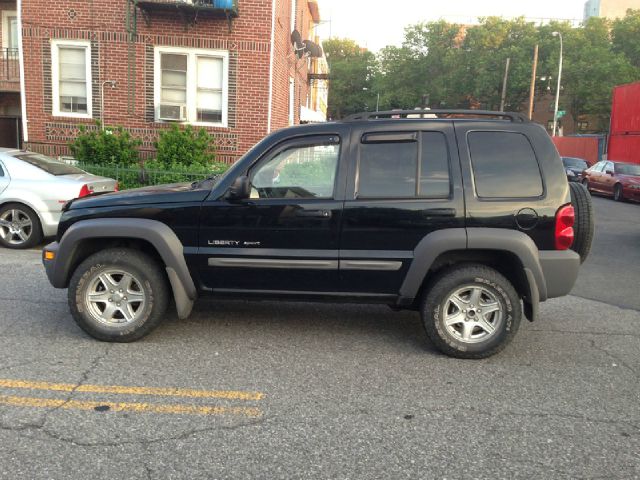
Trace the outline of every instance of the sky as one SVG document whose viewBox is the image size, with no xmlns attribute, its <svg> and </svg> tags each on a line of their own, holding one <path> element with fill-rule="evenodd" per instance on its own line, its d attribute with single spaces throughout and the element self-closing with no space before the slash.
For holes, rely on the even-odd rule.
<svg viewBox="0 0 640 480">
<path fill-rule="evenodd" d="M 354 39 L 363 47 L 375 52 L 387 45 L 398 45 L 402 43 L 405 26 L 424 21 L 437 20 L 441 18 L 457 23 L 474 23 L 479 16 L 495 16 L 514 17 L 523 16 L 534 19 L 550 18 L 582 20 L 585 0 L 318 0 L 323 24 L 317 28 L 322 39 L 332 37 L 344 37 Z"/>
</svg>

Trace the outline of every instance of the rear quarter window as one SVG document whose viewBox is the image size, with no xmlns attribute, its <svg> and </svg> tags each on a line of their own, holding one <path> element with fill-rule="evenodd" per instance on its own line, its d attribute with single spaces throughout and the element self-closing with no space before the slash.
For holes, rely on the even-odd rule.
<svg viewBox="0 0 640 480">
<path fill-rule="evenodd" d="M 518 132 L 486 131 L 469 132 L 467 138 L 472 166 L 476 193 L 479 198 L 537 198 L 542 196 L 544 191 L 540 168 L 533 147 L 526 136 Z"/>
</svg>

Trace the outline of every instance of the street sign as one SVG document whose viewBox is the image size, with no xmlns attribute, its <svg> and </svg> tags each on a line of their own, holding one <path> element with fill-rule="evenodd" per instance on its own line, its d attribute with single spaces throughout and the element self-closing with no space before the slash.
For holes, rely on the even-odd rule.
<svg viewBox="0 0 640 480">
<path fill-rule="evenodd" d="M 559 119 L 565 116 L 566 115 L 566 111 L 562 110 L 559 110 L 557 113 L 557 118 Z"/>
</svg>

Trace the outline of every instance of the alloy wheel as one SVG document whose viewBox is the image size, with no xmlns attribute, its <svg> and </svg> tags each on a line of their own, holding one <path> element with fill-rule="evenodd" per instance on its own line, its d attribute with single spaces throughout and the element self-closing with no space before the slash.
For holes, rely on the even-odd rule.
<svg viewBox="0 0 640 480">
<path fill-rule="evenodd" d="M 487 340 L 498 332 L 504 318 L 503 306 L 494 293 L 483 287 L 476 285 L 470 285 L 461 288 L 452 293 L 446 300 L 444 304 L 444 323 L 447 333 L 457 340 L 466 343 L 479 343 Z"/>
<path fill-rule="evenodd" d="M 15 208 L 4 211 L 0 216 L 0 235 L 5 242 L 11 245 L 22 245 L 28 241 L 33 231 L 33 223 L 30 217 L 25 211 Z"/>
<path fill-rule="evenodd" d="M 85 303 L 87 310 L 96 321 L 108 326 L 120 326 L 133 323 L 139 319 L 143 314 L 147 300 L 141 281 L 130 273 L 123 270 L 112 269 L 96 273 L 94 277 L 89 280 L 85 296 Z"/>
</svg>

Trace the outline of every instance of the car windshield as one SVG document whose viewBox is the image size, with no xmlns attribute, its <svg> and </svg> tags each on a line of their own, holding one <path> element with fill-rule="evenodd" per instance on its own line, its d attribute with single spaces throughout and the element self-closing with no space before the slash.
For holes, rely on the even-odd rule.
<svg viewBox="0 0 640 480">
<path fill-rule="evenodd" d="M 26 154 L 16 155 L 15 157 L 36 167 L 50 174 L 57 176 L 75 174 L 85 174 L 83 170 L 42 154 L 34 153 L 28 153 Z"/>
<path fill-rule="evenodd" d="M 570 168 L 587 169 L 588 165 L 586 161 L 579 159 L 573 158 L 563 157 L 563 163 L 565 167 Z"/>
<path fill-rule="evenodd" d="M 615 167 L 617 174 L 636 176 L 640 176 L 640 165 L 618 163 Z"/>
</svg>

